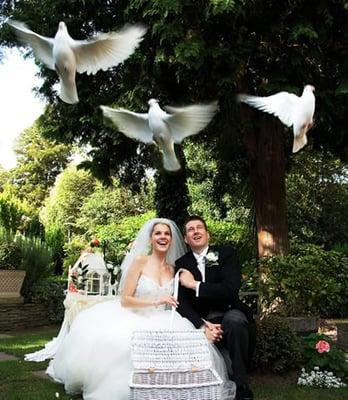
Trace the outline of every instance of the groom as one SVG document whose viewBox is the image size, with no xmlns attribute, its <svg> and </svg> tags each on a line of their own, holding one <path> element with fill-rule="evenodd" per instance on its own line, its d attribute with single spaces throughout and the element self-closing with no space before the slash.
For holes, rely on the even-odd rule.
<svg viewBox="0 0 348 400">
<path fill-rule="evenodd" d="M 232 362 L 233 378 L 237 386 L 236 400 L 253 400 L 253 395 L 247 383 L 247 369 L 251 354 L 255 344 L 255 326 L 251 312 L 247 306 L 240 301 L 238 295 L 241 284 L 241 275 L 240 266 L 234 248 L 230 246 L 209 246 L 209 234 L 205 220 L 198 216 L 189 216 L 184 225 L 184 240 L 190 246 L 191 250 L 176 261 L 176 271 L 180 268 L 184 269 L 180 274 L 180 284 L 178 300 L 179 304 L 177 311 L 184 317 L 188 319 L 198 328 L 204 329 L 207 338 L 221 348 L 227 348 Z"/>
</svg>

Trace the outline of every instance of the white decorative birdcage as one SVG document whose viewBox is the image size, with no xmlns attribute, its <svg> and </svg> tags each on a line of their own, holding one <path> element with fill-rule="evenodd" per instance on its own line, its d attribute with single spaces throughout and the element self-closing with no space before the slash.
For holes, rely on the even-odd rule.
<svg viewBox="0 0 348 400">
<path fill-rule="evenodd" d="M 84 253 L 79 259 L 72 268 L 69 269 L 68 291 L 74 288 L 87 295 L 92 296 L 111 296 L 115 291 L 115 284 L 111 285 L 111 275 L 106 266 L 106 264 L 101 253 Z M 73 281 L 81 281 L 77 288 Z M 78 270 L 86 266 L 88 266 L 84 272 Z M 75 275 L 76 279 L 71 278 Z"/>
</svg>

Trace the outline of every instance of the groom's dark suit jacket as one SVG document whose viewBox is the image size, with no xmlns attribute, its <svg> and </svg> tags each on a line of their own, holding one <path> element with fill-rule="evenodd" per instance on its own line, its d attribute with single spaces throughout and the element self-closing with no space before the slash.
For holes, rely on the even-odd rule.
<svg viewBox="0 0 348 400">
<path fill-rule="evenodd" d="M 231 309 L 237 309 L 241 311 L 252 321 L 252 314 L 250 310 L 239 298 L 239 291 L 241 284 L 241 273 L 239 264 L 235 249 L 231 246 L 209 246 L 208 253 L 213 252 L 218 253 L 218 265 L 205 266 L 205 282 L 200 283 L 199 292 L 199 297 L 196 297 L 196 290 L 188 289 L 180 285 L 178 298 L 179 304 L 177 311 L 184 317 L 188 318 L 198 329 L 203 323 L 202 318 L 205 319 L 210 312 L 216 311 L 224 313 Z M 198 268 L 196 259 L 191 250 L 176 261 L 176 270 L 183 268 L 189 270 L 197 281 L 202 281 L 202 276 Z"/>
</svg>

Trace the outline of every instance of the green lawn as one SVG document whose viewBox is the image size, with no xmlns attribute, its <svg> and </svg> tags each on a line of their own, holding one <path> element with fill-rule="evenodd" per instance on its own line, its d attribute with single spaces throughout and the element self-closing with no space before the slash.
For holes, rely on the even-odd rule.
<svg viewBox="0 0 348 400">
<path fill-rule="evenodd" d="M 25 353 L 31 352 L 42 347 L 44 343 L 57 333 L 57 329 L 47 329 L 43 331 L 32 333 L 23 333 L 9 339 L 0 339 L 0 352 L 3 352 L 20 357 L 20 360 L 12 361 L 4 361 L 0 362 L 0 400 L 52 400 L 56 399 L 56 393 L 59 393 L 59 399 L 63 400 L 73 398 L 65 394 L 63 386 L 58 384 L 34 375 L 33 372 L 43 370 L 47 367 L 47 362 L 36 363 L 23 361 L 23 357 Z M 348 400 L 348 388 L 340 389 L 312 389 L 300 387 L 293 385 L 254 385 L 255 400 Z"/>
</svg>

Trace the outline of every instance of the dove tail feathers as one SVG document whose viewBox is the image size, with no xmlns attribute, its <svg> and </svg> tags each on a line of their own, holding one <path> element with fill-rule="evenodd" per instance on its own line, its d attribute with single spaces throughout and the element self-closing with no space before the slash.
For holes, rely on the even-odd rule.
<svg viewBox="0 0 348 400">
<path fill-rule="evenodd" d="M 71 83 L 64 82 L 61 78 L 60 83 L 60 92 L 59 97 L 65 102 L 70 104 L 74 104 L 78 102 L 79 101 L 77 91 L 76 84 L 75 82 Z"/>
<path fill-rule="evenodd" d="M 163 162 L 163 167 L 168 171 L 178 171 L 181 167 L 181 166 L 174 152 L 170 152 L 166 153 L 163 152 L 162 154 Z"/>
<path fill-rule="evenodd" d="M 294 135 L 293 147 L 292 152 L 295 153 L 302 149 L 307 143 L 307 139 L 306 132 L 303 133 L 299 135 L 295 136 Z"/>
</svg>

